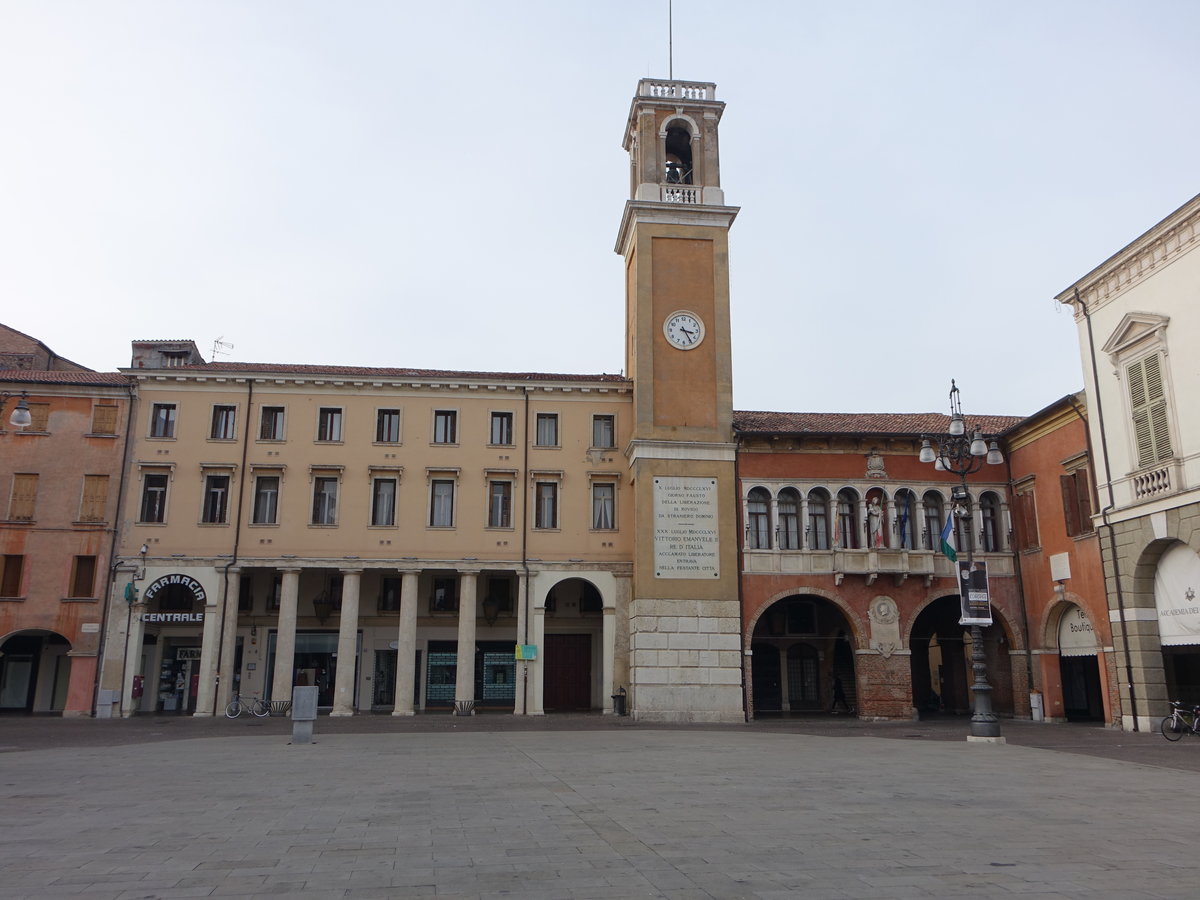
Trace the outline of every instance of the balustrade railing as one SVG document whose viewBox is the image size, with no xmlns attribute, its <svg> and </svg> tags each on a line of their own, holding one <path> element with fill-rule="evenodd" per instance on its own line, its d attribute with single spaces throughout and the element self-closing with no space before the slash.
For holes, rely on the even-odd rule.
<svg viewBox="0 0 1200 900">
<path fill-rule="evenodd" d="M 1167 466 L 1157 469 L 1135 474 L 1132 478 L 1135 498 L 1140 500 L 1172 492 L 1171 473 L 1171 467 Z"/>
</svg>

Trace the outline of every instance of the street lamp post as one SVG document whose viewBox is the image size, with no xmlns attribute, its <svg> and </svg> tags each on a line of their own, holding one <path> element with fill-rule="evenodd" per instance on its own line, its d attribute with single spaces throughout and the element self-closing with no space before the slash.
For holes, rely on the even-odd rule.
<svg viewBox="0 0 1200 900">
<path fill-rule="evenodd" d="M 981 470 L 985 464 L 1003 464 L 1003 456 L 995 439 L 985 437 L 978 424 L 968 428 L 962 415 L 958 388 L 953 380 L 949 396 L 951 414 L 947 435 L 923 436 L 919 459 L 922 463 L 932 463 L 937 471 L 944 471 L 959 477 L 959 484 L 952 488 L 953 514 L 967 519 L 967 573 L 974 573 L 974 542 L 970 493 L 967 488 L 967 477 Z M 972 638 L 973 708 L 969 739 L 1001 740 L 1000 724 L 992 708 L 992 688 L 988 681 L 983 641 L 983 625 L 991 623 L 990 609 L 985 592 L 982 611 L 973 611 L 970 607 L 970 586 L 960 574 L 957 579 L 963 600 L 961 624 L 969 624 Z"/>
</svg>

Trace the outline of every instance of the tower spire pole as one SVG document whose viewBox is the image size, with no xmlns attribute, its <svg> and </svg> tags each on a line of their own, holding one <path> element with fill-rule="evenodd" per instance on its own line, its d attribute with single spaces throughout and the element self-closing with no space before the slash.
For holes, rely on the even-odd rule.
<svg viewBox="0 0 1200 900">
<path fill-rule="evenodd" d="M 668 33 L 669 65 L 669 80 L 673 82 L 673 0 L 668 0 Z"/>
</svg>

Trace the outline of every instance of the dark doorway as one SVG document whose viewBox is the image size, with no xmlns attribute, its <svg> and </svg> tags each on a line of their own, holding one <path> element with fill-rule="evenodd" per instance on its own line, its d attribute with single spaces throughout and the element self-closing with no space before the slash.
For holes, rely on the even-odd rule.
<svg viewBox="0 0 1200 900">
<path fill-rule="evenodd" d="M 1068 721 L 1103 721 L 1104 716 L 1097 656 L 1060 657 L 1060 671 L 1063 695 L 1064 713 Z"/>
<path fill-rule="evenodd" d="M 779 649 L 774 644 L 756 643 L 752 645 L 751 663 L 753 692 L 754 713 L 779 712 L 782 708 L 782 681 Z"/>
<path fill-rule="evenodd" d="M 958 623 L 961 613 L 960 599 L 956 594 L 934 600 L 915 619 L 910 638 L 913 705 L 923 716 L 936 712 L 965 715 L 972 712 L 972 696 L 969 685 L 975 680 L 970 658 L 971 653 L 970 630 Z M 992 688 L 992 705 L 995 713 L 1004 717 L 1014 714 L 1011 665 L 1003 628 L 998 620 L 995 625 L 982 629 L 988 680 Z"/>
<path fill-rule="evenodd" d="M 574 711 L 591 709 L 591 634 L 547 634 L 545 638 L 543 705 L 546 711 Z"/>
</svg>

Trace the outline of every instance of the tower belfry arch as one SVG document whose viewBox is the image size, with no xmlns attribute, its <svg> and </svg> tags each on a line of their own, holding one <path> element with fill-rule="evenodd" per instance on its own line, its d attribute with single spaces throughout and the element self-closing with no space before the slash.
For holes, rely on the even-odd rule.
<svg viewBox="0 0 1200 900">
<path fill-rule="evenodd" d="M 724 107 L 711 83 L 642 79 L 631 104 L 624 141 L 631 162 L 631 187 L 615 248 L 626 260 L 627 371 L 634 383 L 634 420 L 627 452 L 633 485 L 636 531 L 629 653 L 632 715 L 652 721 L 739 721 L 744 717 L 737 559 L 737 499 L 734 464 L 728 258 L 728 231 L 739 209 L 726 205 L 720 182 L 718 127 Z"/>
</svg>

